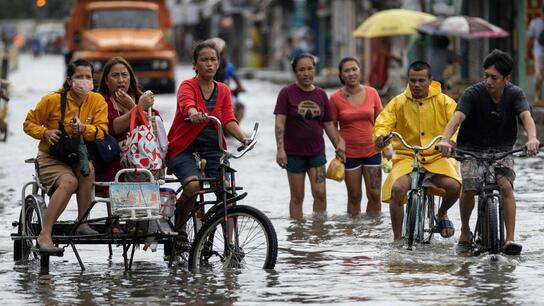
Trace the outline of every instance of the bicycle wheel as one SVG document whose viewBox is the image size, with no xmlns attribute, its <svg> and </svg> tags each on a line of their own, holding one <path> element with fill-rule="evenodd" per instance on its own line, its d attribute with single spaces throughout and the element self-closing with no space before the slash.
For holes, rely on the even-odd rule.
<svg viewBox="0 0 544 306">
<path fill-rule="evenodd" d="M 224 223 L 224 214 L 218 213 L 211 217 L 198 233 L 191 249 L 189 260 L 189 270 L 198 271 L 203 268 L 215 269 L 228 268 L 251 268 L 274 269 L 277 257 L 277 239 L 275 230 L 269 219 L 261 212 L 255 208 L 243 205 L 238 205 L 233 207 L 229 207 L 227 212 L 228 226 Z M 231 237 L 227 242 L 224 237 Z"/>
<path fill-rule="evenodd" d="M 407 241 L 408 248 L 411 248 L 414 242 L 416 227 L 417 212 L 418 202 L 418 197 L 416 193 L 411 193 L 409 197 L 407 207 L 406 205 L 405 222 L 405 228 L 404 226 L 405 231 L 404 236 Z"/>
<path fill-rule="evenodd" d="M 33 236 L 38 236 L 42 227 L 42 216 L 39 207 L 41 206 L 39 202 L 40 200 L 31 195 L 28 195 L 25 200 L 26 211 L 23 217 L 23 211 L 21 212 L 18 230 L 18 235 Z M 14 261 L 24 260 L 28 260 L 32 249 L 35 248 L 35 242 L 31 239 L 27 239 L 23 240 L 14 240 Z M 24 218 L 25 227 L 23 229 L 23 218 Z M 33 257 L 37 258 L 37 254 L 35 252 Z"/>
<path fill-rule="evenodd" d="M 422 236 L 423 236 L 421 241 L 425 243 L 429 243 L 434 233 L 437 222 L 437 204 L 435 201 L 435 197 L 431 194 L 425 191 L 423 199 L 423 207 L 421 217 L 422 215 Z"/>
<path fill-rule="evenodd" d="M 491 254 L 495 254 L 499 253 L 500 245 L 499 239 L 498 216 L 498 205 L 496 197 L 487 197 L 485 205 L 485 213 L 487 221 L 486 227 L 487 237 L 487 241 L 485 241 L 486 246 Z"/>
</svg>

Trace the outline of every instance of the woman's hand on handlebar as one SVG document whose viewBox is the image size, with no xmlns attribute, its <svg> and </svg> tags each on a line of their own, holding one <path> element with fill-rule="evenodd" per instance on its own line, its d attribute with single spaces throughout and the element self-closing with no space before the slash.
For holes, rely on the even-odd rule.
<svg viewBox="0 0 544 306">
<path fill-rule="evenodd" d="M 243 141 L 241 141 L 240 140 L 241 146 L 237 148 L 237 151 L 241 151 L 245 149 L 245 148 L 251 144 L 252 140 L 253 139 L 248 138 L 244 138 Z"/>
<path fill-rule="evenodd" d="M 194 124 L 198 124 L 203 122 L 205 119 L 205 114 L 196 110 L 195 108 L 191 108 L 188 112 L 190 122 Z"/>
</svg>

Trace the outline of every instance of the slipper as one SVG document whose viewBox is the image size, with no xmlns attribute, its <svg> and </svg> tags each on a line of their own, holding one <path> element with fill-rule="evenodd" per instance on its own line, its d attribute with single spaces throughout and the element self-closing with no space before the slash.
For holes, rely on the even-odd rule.
<svg viewBox="0 0 544 306">
<path fill-rule="evenodd" d="M 473 253 L 474 249 L 474 247 L 471 241 L 459 241 L 456 246 L 456 254 L 459 255 L 470 255 Z"/>
<path fill-rule="evenodd" d="M 455 229 L 452 222 L 448 219 L 443 219 L 439 221 L 438 226 L 440 234 L 443 238 L 447 238 L 451 237 L 455 233 Z M 451 234 L 449 235 L 445 235 L 443 231 L 447 229 L 451 229 L 453 230 Z"/>
<path fill-rule="evenodd" d="M 509 242 L 506 242 L 503 248 L 503 253 L 507 254 L 508 255 L 518 255 L 521 253 L 522 249 L 522 245 L 519 244 L 512 241 L 507 241 Z"/>
</svg>

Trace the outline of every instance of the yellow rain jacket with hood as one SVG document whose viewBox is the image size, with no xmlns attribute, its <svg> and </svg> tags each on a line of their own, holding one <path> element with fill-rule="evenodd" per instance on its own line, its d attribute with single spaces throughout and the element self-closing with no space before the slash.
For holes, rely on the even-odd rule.
<svg viewBox="0 0 544 306">
<path fill-rule="evenodd" d="M 402 135 L 408 144 L 412 145 L 425 146 L 435 137 L 442 134 L 456 107 L 456 102 L 451 98 L 441 92 L 440 83 L 433 81 L 429 87 L 429 92 L 426 98 L 419 99 L 413 98 L 408 85 L 404 92 L 391 100 L 377 118 L 375 124 L 373 132 L 373 140 L 394 131 Z M 391 199 L 391 191 L 393 183 L 400 177 L 411 173 L 413 160 L 413 152 L 402 145 L 398 139 L 393 138 L 392 143 L 395 152 L 393 156 L 393 169 L 386 179 L 382 188 L 382 201 L 389 203 Z M 428 172 L 447 176 L 457 180 L 461 185 L 461 178 L 458 172 L 457 162 L 453 159 L 444 157 L 434 147 L 419 154 L 419 162 Z M 444 192 L 438 188 L 434 192 L 439 195 Z M 457 132 L 453 135 L 452 140 L 456 140 Z"/>
</svg>

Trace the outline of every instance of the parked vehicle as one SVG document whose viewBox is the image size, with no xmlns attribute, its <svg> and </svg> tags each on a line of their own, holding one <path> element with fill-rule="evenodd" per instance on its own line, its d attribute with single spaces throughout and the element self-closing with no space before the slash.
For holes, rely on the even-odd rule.
<svg viewBox="0 0 544 306">
<path fill-rule="evenodd" d="M 67 62 L 81 58 L 88 60 L 93 64 L 96 73 L 94 78 L 99 79 L 102 68 L 106 61 L 115 56 L 122 56 L 129 61 L 135 72 L 141 85 L 148 89 L 156 91 L 175 92 L 175 72 L 176 58 L 172 42 L 172 24 L 169 13 L 164 0 L 119 1 L 115 0 L 76 0 L 69 18 L 66 24 Z"/>
</svg>

